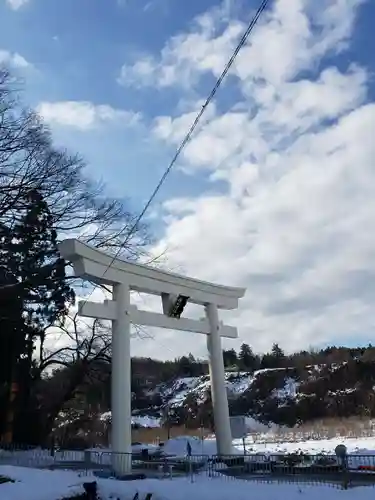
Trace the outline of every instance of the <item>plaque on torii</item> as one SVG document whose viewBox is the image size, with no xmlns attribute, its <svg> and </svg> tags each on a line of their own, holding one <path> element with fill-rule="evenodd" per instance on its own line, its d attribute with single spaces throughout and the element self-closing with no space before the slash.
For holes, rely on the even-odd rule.
<svg viewBox="0 0 375 500">
<path fill-rule="evenodd" d="M 131 375 L 130 330 L 131 323 L 139 325 L 194 332 L 207 335 L 212 395 L 218 453 L 222 455 L 231 454 L 232 443 L 221 341 L 221 337 L 237 338 L 238 334 L 235 327 L 224 325 L 218 320 L 218 309 L 236 309 L 240 298 L 244 297 L 245 289 L 218 285 L 168 272 L 148 266 L 112 257 L 75 239 L 68 239 L 59 244 L 60 255 L 73 264 L 75 276 L 100 284 L 110 285 L 113 290 L 112 300 L 106 300 L 101 303 L 84 301 L 78 304 L 78 311 L 81 316 L 104 319 L 112 321 L 112 439 L 113 467 L 118 474 L 125 474 L 131 470 Z M 141 310 L 130 302 L 131 291 L 161 296 L 163 313 Z M 202 305 L 205 311 L 205 319 L 196 319 L 180 317 L 187 303 Z M 128 454 L 129 460 L 120 459 L 120 454 Z"/>
</svg>

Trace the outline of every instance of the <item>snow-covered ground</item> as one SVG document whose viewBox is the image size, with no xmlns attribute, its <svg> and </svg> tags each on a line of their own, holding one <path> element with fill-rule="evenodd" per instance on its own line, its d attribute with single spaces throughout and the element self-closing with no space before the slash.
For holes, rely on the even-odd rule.
<svg viewBox="0 0 375 500">
<path fill-rule="evenodd" d="M 199 500 L 200 498 L 220 500 L 234 495 L 237 500 L 248 498 L 249 488 L 253 496 L 259 495 L 263 500 L 275 500 L 286 494 L 289 500 L 299 499 L 303 493 L 303 500 L 313 499 L 319 495 L 330 500 L 340 497 L 349 498 L 349 493 L 341 491 L 337 493 L 334 489 L 316 485 L 312 487 L 280 484 L 274 485 L 251 483 L 234 479 L 229 481 L 227 477 L 211 478 L 196 475 L 194 479 L 197 484 L 191 484 L 189 478 L 168 480 L 148 480 L 125 483 L 108 480 L 98 480 L 102 493 L 103 500 L 109 499 L 111 494 L 118 495 L 112 498 L 132 499 L 137 490 L 140 495 L 140 500 L 143 500 L 142 495 L 152 491 L 156 495 L 154 499 L 173 500 L 184 500 L 193 495 Z M 48 451 L 38 450 L 15 452 L 0 452 L 1 463 L 10 465 L 0 466 L 0 474 L 15 479 L 15 483 L 0 484 L 0 500 L 55 500 L 82 490 L 82 483 L 88 479 L 86 475 L 83 479 L 75 472 L 35 470 L 30 467 L 51 465 L 55 461 L 84 461 L 85 452 L 64 451 L 58 452 L 52 458 Z M 249 436 L 245 441 L 247 460 L 251 461 L 268 460 L 274 455 L 282 455 L 298 452 L 312 456 L 321 454 L 334 455 L 336 446 L 345 443 L 349 456 L 349 466 L 355 468 L 365 465 L 375 466 L 375 438 L 341 438 L 278 443 L 256 442 Z M 180 458 L 187 456 L 187 444 L 190 443 L 192 455 L 203 456 L 211 456 L 217 453 L 215 438 L 202 440 L 192 436 L 181 436 L 167 441 L 163 448 L 164 454 Z M 103 465 L 111 464 L 111 449 L 91 449 L 91 461 Z M 355 489 L 356 499 L 365 500 L 375 493 L 375 489 L 371 487 Z M 157 445 L 133 445 L 133 454 L 146 447 L 151 454 L 161 451 Z M 233 454 L 243 454 L 243 444 L 241 440 L 234 440 L 233 445 Z M 42 491 L 38 491 L 41 483 L 43 486 Z M 29 466 L 24 468 L 15 465 Z"/>
<path fill-rule="evenodd" d="M 190 478 L 155 480 L 144 480 L 123 482 L 107 479 L 99 479 L 92 477 L 80 477 L 78 473 L 62 471 L 46 471 L 16 467 L 2 466 L 0 470 L 0 475 L 12 478 L 16 482 L 0 484 L 0 500 L 60 500 L 83 492 L 82 483 L 97 480 L 99 493 L 101 500 L 132 500 L 137 492 L 139 496 L 139 500 L 143 500 L 148 493 L 152 493 L 152 500 L 189 500 L 193 498 L 197 500 L 227 500 L 232 497 L 238 500 L 247 500 L 251 497 L 264 500 L 278 500 L 283 497 L 292 500 L 314 500 L 318 498 L 322 500 L 349 500 L 355 496 L 356 500 L 373 500 L 375 490 L 371 487 L 360 487 L 350 490 L 341 490 L 321 485 L 269 484 L 264 484 L 233 479 L 229 481 L 223 477 L 212 478 L 196 476 L 193 483 Z"/>
<path fill-rule="evenodd" d="M 0 484 L 0 500 L 58 500 L 76 494 L 82 493 L 82 483 L 97 480 L 101 500 L 132 500 L 135 494 L 139 492 L 139 500 L 143 500 L 147 493 L 153 493 L 152 500 L 188 500 L 191 496 L 198 500 L 226 500 L 234 496 L 238 500 L 246 500 L 250 497 L 265 500 L 278 500 L 284 496 L 290 500 L 312 500 L 318 497 L 322 500 L 351 499 L 354 493 L 356 500 L 372 499 L 375 493 L 375 486 L 359 487 L 345 491 L 322 485 L 288 484 L 269 484 L 245 481 L 218 474 L 213 478 L 208 477 L 207 472 L 195 474 L 193 480 L 189 477 L 180 478 L 124 482 L 107 479 L 101 479 L 85 474 L 82 478 L 78 472 L 68 471 L 49 471 L 32 468 L 35 450 L 27 452 L 18 452 L 24 456 L 30 455 L 30 463 L 21 465 L 28 465 L 32 467 L 19 467 L 11 465 L 0 466 L 0 475 L 12 478 L 16 482 Z M 349 463 L 355 467 L 365 464 L 369 466 L 369 461 L 364 460 L 362 456 L 368 456 L 375 466 L 375 438 L 311 440 L 297 443 L 254 443 L 250 437 L 245 442 L 249 460 L 257 460 L 268 459 L 270 455 L 300 452 L 311 455 L 316 455 L 321 453 L 334 455 L 334 450 L 338 444 L 345 444 L 349 454 Z M 203 440 L 186 436 L 181 436 L 165 443 L 164 453 L 179 457 L 186 456 L 188 441 L 191 446 L 193 455 L 214 455 L 216 451 L 216 439 Z M 58 452 L 55 458 L 60 461 L 69 460 L 84 460 L 84 452 Z M 96 457 L 104 465 L 103 457 L 108 459 L 109 464 L 111 451 L 106 449 L 94 449 L 92 453 L 92 461 Z M 134 445 L 133 452 L 139 451 L 146 446 L 151 453 L 159 449 L 153 445 Z M 233 442 L 233 452 L 243 454 L 243 443 L 238 440 Z M 45 465 L 52 459 L 45 451 Z M 44 456 L 41 449 L 39 455 Z"/>
<path fill-rule="evenodd" d="M 297 443 L 253 443 L 249 437 L 245 442 L 246 456 L 246 461 L 256 461 L 271 460 L 275 457 L 292 453 L 302 453 L 310 456 L 312 461 L 315 456 L 323 454 L 335 456 L 335 447 L 340 444 L 345 444 L 348 452 L 348 460 L 350 467 L 356 469 L 361 466 L 375 466 L 375 438 L 369 438 L 353 439 L 355 438 L 322 440 L 316 441 L 311 440 Z M 43 467 L 63 462 L 82 462 L 82 469 L 85 469 L 85 461 L 89 456 L 91 462 L 102 466 L 111 464 L 111 448 L 93 448 L 85 451 L 90 455 L 82 451 L 57 451 L 53 457 L 48 450 L 36 450 L 9 452 L 0 450 L 0 463 L 5 464 L 38 467 Z M 149 455 L 160 454 L 177 458 L 187 457 L 188 442 L 190 444 L 192 455 L 198 458 L 204 456 L 208 458 L 217 454 L 216 438 L 202 440 L 196 437 L 186 436 L 181 436 L 166 441 L 162 448 L 153 444 L 136 444 L 132 446 L 133 454 L 139 453 L 144 449 L 148 449 Z M 244 451 L 242 440 L 234 440 L 232 454 L 243 455 Z"/>
<path fill-rule="evenodd" d="M 344 444 L 347 448 L 348 454 L 353 455 L 373 456 L 375 466 L 375 437 L 361 438 L 338 438 L 322 440 L 308 440 L 306 441 L 277 443 L 273 442 L 254 442 L 250 435 L 245 441 L 246 454 L 253 454 L 276 455 L 300 452 L 311 455 L 327 454 L 328 455 L 335 455 L 335 448 L 340 444 Z M 185 456 L 187 451 L 187 444 L 189 441 L 193 455 L 201 455 L 212 456 L 217 453 L 216 439 L 214 437 L 201 440 L 200 438 L 192 436 L 179 436 L 166 441 L 162 449 L 166 455 Z M 29 458 L 31 462 L 35 457 L 44 458 L 48 461 L 71 461 L 84 459 L 84 451 L 57 451 L 52 458 L 48 450 L 35 450 L 31 449 L 26 451 L 4 451 L 0 450 L 0 457 L 20 457 Z M 150 454 L 160 451 L 160 446 L 153 444 L 143 444 L 137 443 L 132 446 L 132 453 L 138 453 L 143 449 L 148 449 Z M 244 454 L 244 449 L 242 440 L 233 440 L 233 454 Z M 93 448 L 86 451 L 91 451 L 92 455 L 107 454 L 111 453 L 110 448 Z"/>
<path fill-rule="evenodd" d="M 250 453 L 266 453 L 268 454 L 291 453 L 299 451 L 312 455 L 316 455 L 321 453 L 334 455 L 336 446 L 343 443 L 347 448 L 349 454 L 375 455 L 375 437 L 361 438 L 336 438 L 320 440 L 310 440 L 295 442 L 288 442 L 272 443 L 265 441 L 264 443 L 254 442 L 250 435 L 245 441 L 246 450 Z M 243 449 L 243 442 L 235 439 L 234 444 L 235 448 Z"/>
</svg>

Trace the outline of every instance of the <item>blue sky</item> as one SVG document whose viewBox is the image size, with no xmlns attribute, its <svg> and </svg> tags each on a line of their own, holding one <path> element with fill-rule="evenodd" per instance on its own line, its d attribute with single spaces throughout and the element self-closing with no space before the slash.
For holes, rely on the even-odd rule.
<svg viewBox="0 0 375 500">
<path fill-rule="evenodd" d="M 153 252 L 166 251 L 168 268 L 220 283 L 249 287 L 240 310 L 226 317 L 239 327 L 241 338 L 260 350 L 267 349 L 276 340 L 288 350 L 342 341 L 350 344 L 372 340 L 375 323 L 372 313 L 375 294 L 373 263 L 375 240 L 369 233 L 375 213 L 373 190 L 375 183 L 374 149 L 371 130 L 375 133 L 375 82 L 374 35 L 375 3 L 371 0 L 273 0 L 219 93 L 200 130 L 164 186 L 151 212 L 157 241 Z M 0 0 L 0 61 L 6 62 L 24 79 L 25 101 L 40 112 L 52 129 L 56 142 L 82 154 L 87 161 L 89 175 L 105 179 L 110 193 L 130 198 L 133 209 L 139 210 L 155 186 L 234 47 L 258 1 L 158 0 Z M 181 333 L 157 332 L 160 349 L 155 353 L 155 342 L 134 341 L 135 352 L 171 357 L 187 350 Z M 190 349 L 200 356 L 206 351 L 201 338 Z"/>
<path fill-rule="evenodd" d="M 148 121 L 174 108 L 182 95 L 178 92 L 164 91 L 155 93 L 153 89 L 125 88 L 117 83 L 122 64 L 132 63 L 145 53 L 158 54 L 169 37 L 187 28 L 194 17 L 212 7 L 216 3 L 207 1 L 175 2 L 168 0 L 145 1 L 141 0 L 67 0 L 63 2 L 44 0 L 31 0 L 15 10 L 3 0 L 0 6 L 0 48 L 20 54 L 35 67 L 38 73 L 25 73 L 26 83 L 25 89 L 28 102 L 35 107 L 40 101 L 89 101 L 97 105 L 106 104 L 115 108 L 141 111 Z M 137 207 L 151 191 L 173 155 L 173 147 L 169 150 L 151 142 L 145 150 L 144 138 L 120 127 L 107 133 L 100 132 L 100 147 L 95 147 L 96 141 L 93 135 L 72 136 L 70 130 L 57 130 L 56 135 L 58 140 L 83 154 L 89 163 L 94 175 L 105 175 L 108 186 L 118 195 L 130 196 Z M 169 180 L 167 189 L 175 195 L 196 193 L 208 187 L 204 178 L 192 180 L 188 175 L 182 178 L 177 174 Z M 167 191 L 161 194 L 161 199 L 167 195 Z"/>
</svg>

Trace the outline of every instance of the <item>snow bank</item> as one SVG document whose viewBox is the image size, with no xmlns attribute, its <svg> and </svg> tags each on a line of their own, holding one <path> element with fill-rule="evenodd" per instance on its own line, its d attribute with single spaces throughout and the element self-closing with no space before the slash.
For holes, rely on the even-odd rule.
<svg viewBox="0 0 375 500">
<path fill-rule="evenodd" d="M 250 433 L 261 433 L 265 434 L 274 432 L 280 427 L 276 425 L 277 424 L 267 425 L 262 423 L 252 417 L 246 416 L 245 419 L 247 432 Z"/>
<path fill-rule="evenodd" d="M 132 416 L 132 425 L 139 425 L 140 427 L 151 428 L 158 428 L 161 426 L 160 419 L 155 417 L 149 416 L 142 416 L 136 415 L 138 416 Z"/>
<path fill-rule="evenodd" d="M 152 493 L 152 500 L 206 500 L 227 500 L 232 497 L 238 500 L 247 500 L 251 497 L 266 500 L 276 500 L 280 498 L 288 498 L 288 500 L 314 500 L 318 498 L 325 500 L 352 500 L 354 490 L 356 500 L 373 500 L 374 490 L 370 487 L 344 491 L 322 485 L 264 484 L 233 479 L 229 480 L 224 475 L 212 479 L 205 477 L 196 476 L 193 483 L 189 478 L 183 478 L 168 480 L 149 480 L 125 482 L 101 479 L 96 479 L 101 499 L 131 500 L 137 492 L 140 500 L 144 499 L 147 493 Z M 93 476 L 87 477 L 79 477 L 78 473 L 62 471 L 49 471 L 12 467 L 0 467 L 0 475 L 7 475 L 18 481 L 13 484 L 9 483 L 0 485 L 0 500 L 56 500 L 82 492 L 82 482 L 94 480 Z"/>
<path fill-rule="evenodd" d="M 133 415 L 131 419 L 132 426 L 133 425 L 137 425 L 141 427 L 150 428 L 156 428 L 160 427 L 160 418 L 144 415 L 146 416 L 137 415 Z M 100 416 L 100 420 L 103 421 L 110 421 L 112 416 L 111 411 L 103 412 Z"/>
<path fill-rule="evenodd" d="M 266 457 L 296 453 L 302 453 L 313 456 L 322 454 L 335 456 L 335 448 L 342 443 L 346 446 L 348 455 L 348 463 L 351 468 L 357 468 L 360 466 L 367 465 L 375 466 L 375 437 L 371 438 L 337 438 L 322 440 L 316 440 L 301 441 L 297 443 L 284 442 L 276 443 L 253 443 L 249 437 L 245 442 L 245 446 L 248 454 L 248 459 L 254 458 L 259 459 L 259 455 Z M 236 439 L 233 443 L 238 450 L 243 449 L 242 441 Z"/>
<path fill-rule="evenodd" d="M 260 484 L 253 482 L 217 478 L 211 479 L 198 477 L 193 484 L 189 479 L 159 480 L 146 480 L 139 482 L 130 482 L 126 485 L 112 481 L 101 481 L 99 491 L 103 495 L 105 500 L 112 498 L 123 500 L 131 500 L 138 491 L 140 500 L 143 500 L 148 493 L 153 492 L 152 500 L 191 500 L 227 500 L 232 497 L 238 500 L 248 500 L 252 498 L 264 500 L 277 500 L 284 497 L 290 500 L 315 500 L 319 497 L 323 500 L 353 500 L 353 490 L 339 490 L 321 485 L 311 486 L 287 484 Z M 355 500 L 373 500 L 373 488 L 355 488 Z"/>
<path fill-rule="evenodd" d="M 8 466 L 0 466 L 0 475 L 16 480 L 16 483 L 10 483 L 0 484 L 0 496 L 1 500 L 58 500 L 61 498 L 77 494 L 82 493 L 82 484 L 86 479 L 80 478 L 77 473 L 72 472 L 52 471 L 48 471 L 28 468 Z"/>
<path fill-rule="evenodd" d="M 322 453 L 334 455 L 336 446 L 343 443 L 347 448 L 348 454 L 367 455 L 371 455 L 375 454 L 375 437 L 363 438 L 343 438 L 343 437 L 321 440 L 309 440 L 297 442 L 289 442 L 267 443 L 265 437 L 265 442 L 261 443 L 254 443 L 251 437 L 246 438 L 246 446 L 249 451 L 256 452 L 281 453 L 290 453 L 300 451 L 313 455 Z M 240 440 L 235 440 L 234 445 L 239 448 L 243 445 Z"/>
</svg>

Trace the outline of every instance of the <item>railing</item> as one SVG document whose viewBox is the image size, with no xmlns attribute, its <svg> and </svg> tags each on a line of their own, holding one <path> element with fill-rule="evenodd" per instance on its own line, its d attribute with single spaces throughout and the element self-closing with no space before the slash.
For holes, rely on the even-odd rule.
<svg viewBox="0 0 375 500">
<path fill-rule="evenodd" d="M 218 456 L 199 455 L 185 456 L 165 456 L 161 452 L 150 454 L 144 452 L 129 454 L 120 454 L 105 450 L 91 450 L 81 451 L 53 449 L 53 450 L 14 446 L 0 446 L 0 465 L 11 465 L 38 468 L 69 470 L 74 470 L 81 474 L 105 477 L 115 477 L 113 470 L 131 470 L 138 477 L 150 477 L 164 479 L 184 476 L 192 481 L 198 480 L 201 476 L 215 479 L 230 480 L 240 479 L 249 481 L 312 484 L 323 484 L 345 489 L 357 486 L 375 486 L 375 455 L 351 454 L 342 462 L 334 456 L 327 455 L 279 454 L 270 455 L 258 454 Z"/>
</svg>

